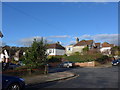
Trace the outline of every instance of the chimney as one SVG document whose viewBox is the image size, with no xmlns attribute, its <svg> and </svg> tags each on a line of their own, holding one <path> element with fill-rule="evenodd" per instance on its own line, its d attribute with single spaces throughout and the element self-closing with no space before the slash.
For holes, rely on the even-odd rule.
<svg viewBox="0 0 120 90">
<path fill-rule="evenodd" d="M 3 35 L 2 32 L 0 30 L 0 36 L 2 39 Z"/>
<path fill-rule="evenodd" d="M 77 36 L 76 41 L 77 44 L 79 42 L 79 38 Z"/>
</svg>

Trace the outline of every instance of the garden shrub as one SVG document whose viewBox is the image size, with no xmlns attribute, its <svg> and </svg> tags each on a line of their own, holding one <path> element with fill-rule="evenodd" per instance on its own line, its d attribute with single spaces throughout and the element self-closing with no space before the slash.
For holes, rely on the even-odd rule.
<svg viewBox="0 0 120 90">
<path fill-rule="evenodd" d="M 95 53 L 97 54 L 91 54 L 77 55 L 73 55 L 64 57 L 64 59 L 69 60 L 67 61 L 80 62 L 85 62 L 96 61 L 101 62 L 105 61 L 108 57 L 108 56 L 103 55 L 99 53 Z"/>
<path fill-rule="evenodd" d="M 100 63 L 105 63 L 109 57 L 107 55 L 103 55 L 95 60 Z"/>
<path fill-rule="evenodd" d="M 52 56 L 48 58 L 48 63 L 62 62 L 61 61 L 61 60 L 63 56 Z"/>
</svg>

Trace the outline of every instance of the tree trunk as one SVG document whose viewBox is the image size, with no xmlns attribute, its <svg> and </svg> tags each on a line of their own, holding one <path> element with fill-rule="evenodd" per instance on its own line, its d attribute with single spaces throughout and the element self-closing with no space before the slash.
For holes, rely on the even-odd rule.
<svg viewBox="0 0 120 90">
<path fill-rule="evenodd" d="M 48 66 L 46 64 L 45 67 L 44 74 L 48 74 Z"/>
</svg>

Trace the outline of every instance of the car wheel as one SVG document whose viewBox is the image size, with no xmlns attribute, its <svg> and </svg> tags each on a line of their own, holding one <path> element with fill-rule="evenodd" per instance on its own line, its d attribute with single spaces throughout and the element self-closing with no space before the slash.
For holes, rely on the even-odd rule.
<svg viewBox="0 0 120 90">
<path fill-rule="evenodd" d="M 8 89 L 6 90 L 21 90 L 20 85 L 16 83 L 12 84 L 8 87 Z"/>
<path fill-rule="evenodd" d="M 69 65 L 67 65 L 67 68 L 69 68 Z"/>
</svg>

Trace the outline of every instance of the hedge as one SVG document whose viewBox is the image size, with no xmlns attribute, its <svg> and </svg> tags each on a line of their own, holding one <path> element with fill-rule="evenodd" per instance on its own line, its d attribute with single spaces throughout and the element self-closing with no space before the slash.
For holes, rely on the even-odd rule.
<svg viewBox="0 0 120 90">
<path fill-rule="evenodd" d="M 47 62 L 48 60 L 48 63 L 61 62 L 61 58 L 62 60 L 63 56 L 49 56 Z"/>
<path fill-rule="evenodd" d="M 67 61 L 80 62 L 85 62 L 96 61 L 101 62 L 105 61 L 108 57 L 108 56 L 100 54 L 88 54 L 84 55 L 73 55 L 64 57 L 64 59 L 69 60 Z"/>
</svg>

